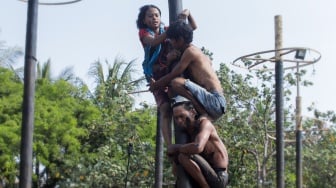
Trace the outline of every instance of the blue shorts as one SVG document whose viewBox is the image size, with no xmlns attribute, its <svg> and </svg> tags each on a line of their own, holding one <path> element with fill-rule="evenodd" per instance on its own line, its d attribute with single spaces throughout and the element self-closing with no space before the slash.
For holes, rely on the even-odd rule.
<svg viewBox="0 0 336 188">
<path fill-rule="evenodd" d="M 198 101 L 204 108 L 207 112 L 209 116 L 211 116 L 215 120 L 222 116 L 225 112 L 226 108 L 226 101 L 223 95 L 216 91 L 210 92 L 208 91 L 204 88 L 191 81 L 188 79 L 186 79 L 185 84 L 186 89 L 190 91 L 192 93 L 193 97 L 197 99 Z"/>
</svg>

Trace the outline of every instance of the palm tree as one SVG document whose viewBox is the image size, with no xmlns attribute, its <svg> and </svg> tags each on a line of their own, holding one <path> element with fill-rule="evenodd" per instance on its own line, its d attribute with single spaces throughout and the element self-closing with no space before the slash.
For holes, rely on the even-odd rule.
<svg viewBox="0 0 336 188">
<path fill-rule="evenodd" d="M 45 63 L 41 64 L 39 61 L 37 64 L 37 73 L 36 77 L 37 81 L 42 81 L 40 82 L 47 81 L 52 81 L 51 74 L 51 61 L 49 58 Z"/>
<path fill-rule="evenodd" d="M 132 81 L 132 74 L 135 70 L 135 59 L 129 62 L 125 62 L 123 59 L 117 58 L 114 61 L 113 65 L 110 65 L 106 59 L 105 63 L 108 67 L 107 74 L 105 77 L 103 65 L 100 60 L 95 61 L 91 66 L 88 74 L 94 78 L 94 82 L 96 85 L 94 93 L 94 98 L 98 106 L 102 108 L 110 108 L 115 104 L 113 103 L 123 104 L 127 107 L 131 107 L 134 101 L 127 93 L 131 92 L 138 88 L 144 79 L 142 78 Z"/>
<path fill-rule="evenodd" d="M 23 79 L 23 68 L 19 68 L 15 69 L 13 65 L 17 62 L 18 58 L 19 58 L 23 56 L 23 52 L 22 49 L 16 46 L 14 47 L 8 47 L 6 46 L 4 41 L 0 41 L 0 66 L 3 67 L 7 68 L 11 70 L 15 73 L 17 79 L 22 81 Z"/>
<path fill-rule="evenodd" d="M 49 58 L 47 61 L 41 64 L 39 61 L 37 64 L 37 74 L 36 81 L 37 79 L 38 83 L 42 83 L 46 81 L 51 82 L 57 81 L 59 80 L 63 80 L 78 86 L 81 86 L 86 85 L 80 78 L 75 76 L 73 69 L 73 67 L 68 67 L 62 70 L 62 71 L 57 77 L 53 78 L 51 74 L 51 61 Z"/>
</svg>

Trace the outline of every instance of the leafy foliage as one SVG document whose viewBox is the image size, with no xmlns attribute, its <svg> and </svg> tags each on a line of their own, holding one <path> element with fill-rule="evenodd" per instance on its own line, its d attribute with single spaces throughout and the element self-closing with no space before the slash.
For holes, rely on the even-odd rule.
<svg viewBox="0 0 336 188">
<path fill-rule="evenodd" d="M 127 94 L 139 88 L 142 78 L 132 82 L 135 61 L 127 62 L 117 58 L 111 66 L 106 60 L 107 70 L 105 76 L 103 64 L 99 61 L 94 62 L 89 71 L 95 80 L 94 92 L 89 91 L 88 87 L 68 69 L 55 79 L 51 76 L 50 59 L 44 64 L 38 64 L 36 85 L 34 139 L 34 187 L 121 187 L 126 184 L 130 187 L 151 187 L 154 183 L 154 178 L 156 119 L 156 109 L 144 104 L 140 109 L 133 109 L 133 98 Z M 228 149 L 230 158 L 230 187 L 275 187 L 276 172 L 275 145 L 275 108 L 274 73 L 265 71 L 249 72 L 243 75 L 232 70 L 222 62 L 217 73 L 225 92 L 227 103 L 227 113 L 216 122 L 216 126 Z M 335 187 L 336 165 L 329 165 L 336 163 L 336 116 L 334 111 L 321 112 L 312 105 L 308 110 L 314 112 L 315 118 L 302 119 L 303 131 L 303 179 L 304 187 Z M 20 134 L 23 83 L 16 69 L 4 64 L 1 59 L 0 73 L 0 186 L 14 187 L 19 171 L 18 164 L 19 160 Z M 310 86 L 312 82 L 302 79 L 307 72 L 303 70 L 298 74 L 290 72 L 284 75 L 284 104 L 285 155 L 286 165 L 285 170 L 286 186 L 295 187 L 295 110 L 291 102 L 297 76 L 301 79 L 302 87 Z M 164 175 L 164 184 L 171 184 L 174 180 L 169 162 L 165 160 Z M 203 48 L 203 52 L 212 58 L 212 52 Z M 0 56 L 8 60 L 9 56 L 0 50 Z M 133 145 L 132 153 L 127 152 L 129 143 Z M 17 58 L 14 54 L 13 59 Z"/>
<path fill-rule="evenodd" d="M 217 73 L 222 83 L 227 101 L 227 112 L 225 116 L 217 122 L 218 128 L 229 149 L 230 161 L 230 173 L 231 181 L 230 185 L 234 187 L 242 187 L 253 184 L 257 187 L 274 187 L 276 177 L 275 166 L 276 162 L 275 158 L 276 150 L 275 141 L 276 137 L 275 132 L 275 108 L 274 73 L 262 70 L 249 73 L 243 76 L 229 69 L 225 64 L 221 64 L 219 71 Z M 284 77 L 284 120 L 285 140 L 286 144 L 284 153 L 286 162 L 285 172 L 286 176 L 286 185 L 290 187 L 295 186 L 296 177 L 295 172 L 295 131 L 295 117 L 293 107 L 290 103 L 292 96 L 291 88 L 297 84 L 296 79 L 290 71 Z M 315 133 L 318 139 L 306 134 L 305 146 L 310 139 L 317 141 L 309 147 L 304 149 L 305 157 L 304 161 L 309 161 L 317 154 L 307 152 L 312 150 L 317 153 L 316 147 L 327 134 L 317 131 Z M 325 114 L 315 111 L 317 121 L 330 122 L 334 121 L 335 114 L 331 112 Z M 311 131 L 311 127 L 318 127 L 315 120 L 309 127 L 308 125 L 311 120 L 307 119 L 304 126 L 308 133 Z M 318 185 L 316 181 L 305 181 L 305 185 L 315 187 Z M 315 169 L 305 167 L 304 171 L 308 175 Z M 305 80 L 300 82 L 305 86 L 309 86 L 313 83 Z M 299 74 L 300 80 L 307 72 L 303 70 Z M 334 167 L 328 167 L 324 166 L 328 172 L 334 171 Z M 324 130 L 333 135 L 335 131 L 329 128 Z M 328 178 L 334 177 L 334 174 L 329 174 Z M 333 185 L 333 182 L 329 182 L 322 185 L 328 184 Z M 329 161 L 334 161 L 333 154 L 332 157 Z M 328 118 L 321 118 L 328 115 Z M 336 151 L 333 147 L 331 151 Z M 310 180 L 313 178 L 305 177 Z M 320 177 L 320 174 L 315 176 Z"/>
<path fill-rule="evenodd" d="M 18 172 L 18 167 L 16 163 L 16 160 L 18 156 L 20 144 L 20 134 L 21 116 L 22 94 L 22 85 L 16 78 L 14 73 L 8 69 L 0 67 L 0 84 L 1 82 L 0 91 L 0 180 L 13 184 L 16 176 Z"/>
</svg>

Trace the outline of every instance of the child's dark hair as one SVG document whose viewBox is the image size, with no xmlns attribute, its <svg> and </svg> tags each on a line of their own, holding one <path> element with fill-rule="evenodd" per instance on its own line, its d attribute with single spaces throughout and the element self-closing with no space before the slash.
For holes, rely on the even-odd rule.
<svg viewBox="0 0 336 188">
<path fill-rule="evenodd" d="M 193 38 L 193 30 L 190 25 L 185 22 L 186 21 L 179 20 L 170 25 L 166 33 L 167 34 L 167 38 L 172 39 L 178 40 L 180 37 L 184 39 L 185 43 L 189 44 L 190 43 L 192 42 Z"/>
<path fill-rule="evenodd" d="M 144 23 L 143 21 L 146 15 L 147 10 L 150 8 L 154 8 L 158 10 L 160 14 L 161 17 L 161 11 L 157 6 L 153 5 L 144 5 L 146 6 L 142 6 L 139 10 L 140 11 L 138 15 L 137 22 L 136 20 L 137 28 L 140 29 L 146 28 L 149 27 L 145 24 Z"/>
</svg>

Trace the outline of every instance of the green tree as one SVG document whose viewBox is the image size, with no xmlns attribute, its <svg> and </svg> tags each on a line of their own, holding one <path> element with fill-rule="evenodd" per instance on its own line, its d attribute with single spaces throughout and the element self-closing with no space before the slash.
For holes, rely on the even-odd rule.
<svg viewBox="0 0 336 188">
<path fill-rule="evenodd" d="M 17 80 L 16 76 L 10 69 L 4 68 L 0 66 L 0 131 L 0 182 L 13 185 L 16 178 L 18 174 L 18 169 L 17 160 L 19 156 L 21 124 L 22 102 L 22 94 L 23 86 L 21 82 Z"/>
<path fill-rule="evenodd" d="M 117 58 L 111 66 L 106 60 L 106 65 L 108 66 L 107 75 L 104 74 L 104 68 L 101 62 L 97 61 L 92 64 L 89 73 L 95 80 L 96 86 L 92 97 L 98 107 L 102 113 L 102 117 L 100 121 L 94 122 L 91 126 L 88 142 L 91 147 L 90 151 L 97 153 L 97 158 L 91 161 L 88 168 L 82 168 L 80 172 L 90 172 L 84 177 L 89 186 L 110 187 L 113 185 L 120 185 L 124 184 L 126 172 L 127 145 L 131 142 L 134 146 L 134 152 L 131 156 L 130 168 L 132 168 L 129 175 L 129 179 L 138 178 L 136 182 L 141 183 L 143 180 L 140 175 L 133 175 L 140 171 L 144 172 L 137 174 L 143 174 L 149 177 L 153 173 L 152 169 L 153 161 L 153 148 L 155 129 L 154 123 L 155 123 L 153 112 L 150 108 L 145 108 L 141 110 L 132 112 L 131 108 L 133 104 L 133 99 L 126 93 L 134 91 L 138 87 L 142 80 L 141 78 L 132 82 L 132 75 L 134 72 L 134 60 L 128 63 Z M 147 178 L 147 182 L 152 182 L 153 178 Z"/>
<path fill-rule="evenodd" d="M 151 108 L 144 108 L 142 109 L 124 114 L 114 121 L 114 124 L 111 124 L 110 137 L 106 144 L 99 147 L 97 150 L 98 155 L 87 168 L 81 168 L 84 175 L 86 172 L 85 181 L 86 186 L 91 187 L 109 187 L 118 186 L 120 187 L 125 185 L 126 175 L 128 180 L 128 187 L 150 187 L 154 181 L 154 163 L 155 141 L 156 125 L 155 127 L 156 120 L 155 111 Z M 127 172 L 128 152 L 127 154 L 128 144 L 133 144 L 133 151 L 129 159 L 130 160 L 128 175 Z"/>
<path fill-rule="evenodd" d="M 230 163 L 230 175 L 231 181 L 230 185 L 234 187 L 274 187 L 276 176 L 275 168 L 276 164 L 275 157 L 275 141 L 276 137 L 275 132 L 275 108 L 274 73 L 269 71 L 263 70 L 252 72 L 251 71 L 244 75 L 236 73 L 235 71 L 229 69 L 225 64 L 221 64 L 218 74 L 225 92 L 225 96 L 227 100 L 227 112 L 222 119 L 216 122 L 220 133 L 229 149 Z M 293 86 L 296 86 L 295 73 L 287 72 L 284 76 L 284 114 L 285 120 L 284 124 L 285 136 L 285 158 L 286 162 L 285 171 L 285 177 L 286 186 L 290 187 L 295 186 L 295 146 L 295 122 L 294 109 L 291 103 Z M 335 169 L 326 166 L 325 177 L 329 178 L 334 177 L 334 173 L 328 174 Z M 329 155 L 328 146 L 324 145 L 329 161 L 334 161 L 334 155 Z M 304 160 L 316 159 L 313 153 L 307 153 Z M 303 86 L 308 86 L 313 83 L 307 80 L 301 81 Z M 325 136 L 322 132 L 315 132 L 317 138 L 322 138 Z M 305 168 L 307 175 L 313 173 L 315 169 Z M 321 142 L 316 142 L 310 146 L 310 150 L 321 144 Z M 329 113 L 329 121 L 336 119 L 333 113 Z M 301 78 L 307 73 L 303 69 L 299 74 Z M 322 185 L 320 184 L 314 184 L 309 180 L 307 185 Z M 323 118 L 321 117 L 314 117 L 320 121 Z M 305 143 L 311 138 L 307 136 Z M 318 174 L 317 177 L 321 178 L 321 174 Z M 309 120 L 303 122 L 309 124 Z M 328 140 L 332 140 L 332 135 Z M 315 114 L 323 114 L 316 112 Z"/>
<path fill-rule="evenodd" d="M 34 159 L 34 167 L 35 171 L 34 182 L 37 182 L 39 178 L 46 179 L 46 184 L 50 186 L 63 179 L 68 179 L 72 174 L 71 170 L 75 167 L 82 158 L 89 157 L 86 145 L 82 145 L 82 141 L 87 137 L 88 133 L 87 127 L 94 121 L 98 120 L 101 116 L 100 112 L 91 101 L 87 86 L 78 80 L 68 78 L 76 78 L 71 76 L 68 70 L 65 78 L 60 77 L 56 80 L 52 80 L 50 73 L 50 60 L 39 70 L 37 80 L 35 102 L 34 141 L 33 145 Z M 0 159 L 0 180 L 8 185 L 14 185 L 14 181 L 18 176 L 18 165 L 20 142 L 20 131 L 22 108 L 22 100 L 23 86 L 22 81 L 18 79 L 12 69 L 0 67 L 0 79 L 1 83 L 0 88 L 0 150 L 1 154 Z M 71 80 L 76 82 L 71 83 L 65 80 Z"/>
<path fill-rule="evenodd" d="M 94 62 L 88 72 L 95 80 L 96 85 L 92 94 L 84 83 L 72 73 L 72 68 L 65 69 L 55 80 L 51 75 L 51 64 L 50 59 L 43 64 L 38 63 L 37 68 L 34 143 L 34 168 L 36 172 L 35 183 L 39 179 L 46 181 L 44 186 L 49 187 L 57 186 L 64 187 L 101 187 L 124 186 L 127 174 L 128 187 L 149 187 L 153 185 L 154 179 L 154 162 L 156 123 L 156 109 L 144 104 L 141 109 L 132 110 L 134 100 L 127 93 L 136 90 L 141 84 L 141 78 L 133 82 L 134 60 L 128 63 L 120 59 L 116 58 L 113 66 L 105 62 L 108 68 L 105 76 L 103 64 L 99 61 Z M 215 123 L 218 131 L 228 148 L 230 159 L 229 171 L 231 180 L 230 187 L 274 187 L 276 178 L 275 165 L 275 120 L 274 73 L 264 70 L 239 74 L 222 63 L 217 73 L 224 89 L 227 102 L 227 113 Z M 336 116 L 333 111 L 321 112 L 313 106 L 308 109 L 314 112 L 314 118 L 307 118 L 303 120 L 304 133 L 303 148 L 303 182 L 305 187 L 335 187 L 335 172 L 336 152 L 335 143 L 336 139 Z M 0 72 L 0 181 L 12 186 L 18 174 L 18 164 L 20 135 L 22 96 L 23 85 L 15 69 L 8 66 L 1 61 Z M 284 76 L 285 156 L 286 165 L 285 170 L 286 186 L 295 187 L 295 123 L 294 108 L 291 102 L 293 95 L 291 91 L 295 83 L 295 73 L 289 72 Z M 127 147 L 130 142 L 133 146 L 133 152 L 130 156 L 129 171 L 126 175 L 128 158 Z M 169 183 L 173 179 L 170 168 L 165 168 L 165 181 Z M 309 86 L 313 83 L 305 80 L 301 82 L 304 87 Z M 212 58 L 212 53 L 204 48 L 203 52 Z M 300 78 L 305 75 L 307 71 L 303 70 L 299 73 Z M 4 57 L 4 51 L 0 51 L 0 57 Z"/>
<path fill-rule="evenodd" d="M 84 82 L 79 78 L 75 76 L 74 72 L 72 67 L 68 67 L 62 70 L 62 72 L 57 76 L 55 78 L 52 76 L 51 59 L 48 59 L 47 61 L 41 64 L 39 61 L 37 64 L 37 72 L 36 79 L 38 84 L 42 84 L 45 82 L 53 82 L 59 80 L 63 80 L 68 82 L 79 86 L 80 87 L 84 86 L 86 87 Z"/>
<path fill-rule="evenodd" d="M 23 79 L 23 69 L 21 68 L 15 68 L 14 66 L 17 62 L 18 59 L 23 56 L 23 52 L 21 48 L 16 46 L 12 47 L 7 47 L 4 41 L 0 41 L 0 66 L 11 70 L 15 73 L 16 79 Z"/>
<path fill-rule="evenodd" d="M 135 65 L 135 59 L 127 63 L 122 59 L 116 58 L 112 66 L 108 61 L 104 61 L 108 67 L 106 76 L 104 72 L 104 67 L 100 60 L 95 61 L 91 66 L 89 71 L 89 75 L 93 78 L 96 85 L 94 91 L 94 99 L 97 105 L 103 109 L 108 110 L 112 110 L 116 108 L 120 108 L 118 109 L 126 112 L 126 111 L 130 110 L 134 102 L 134 100 L 126 93 L 131 92 L 138 88 L 142 82 L 143 79 L 139 79 L 134 81 L 132 79 L 132 75 L 135 71 L 134 67 Z M 110 111 L 106 113 L 111 113 Z"/>
<path fill-rule="evenodd" d="M 313 106 L 308 109 L 314 112 L 314 117 L 310 118 L 306 118 L 303 122 L 303 146 L 302 150 L 303 156 L 302 164 L 303 168 L 302 170 L 303 174 L 303 186 L 308 187 L 321 187 L 330 188 L 336 186 L 335 180 L 336 176 L 336 166 L 331 164 L 335 164 L 336 160 L 336 114 L 332 111 L 322 112 L 317 109 Z"/>
<path fill-rule="evenodd" d="M 53 83 L 47 82 L 38 86 L 36 93 L 34 143 L 34 153 L 37 163 L 36 167 L 40 163 L 45 167 L 44 174 L 47 178 L 47 185 L 55 185 L 59 180 L 71 178 L 72 174 L 72 169 L 78 165 L 82 157 L 86 156 L 86 150 L 81 141 L 88 136 L 88 132 L 85 126 L 101 116 L 98 110 L 86 97 L 87 88 L 79 88 L 63 80 L 59 80 Z"/>
<path fill-rule="evenodd" d="M 84 144 L 89 134 L 88 128 L 92 122 L 99 120 L 100 113 L 90 100 L 90 93 L 87 86 L 78 78 L 74 76 L 71 68 L 65 69 L 55 80 L 51 75 L 51 63 L 50 59 L 42 65 L 38 62 L 37 66 L 37 79 L 35 113 L 34 153 L 37 170 L 41 163 L 45 167 L 41 175 L 36 169 L 36 175 L 42 177 L 46 177 L 48 186 L 52 186 L 61 181 L 70 179 L 74 176 L 73 172 L 82 159 L 84 162 L 89 155 L 87 152 L 89 147 Z"/>
</svg>

